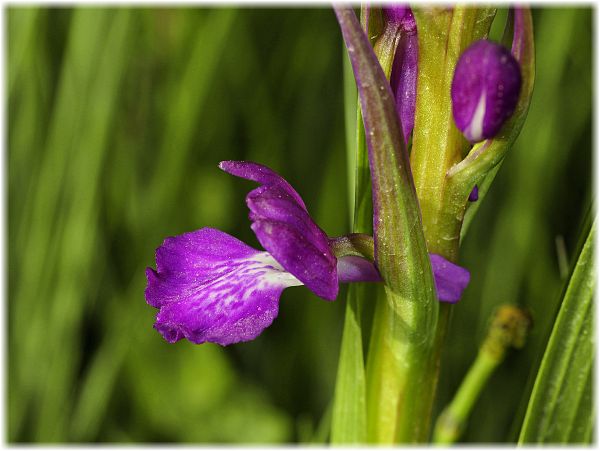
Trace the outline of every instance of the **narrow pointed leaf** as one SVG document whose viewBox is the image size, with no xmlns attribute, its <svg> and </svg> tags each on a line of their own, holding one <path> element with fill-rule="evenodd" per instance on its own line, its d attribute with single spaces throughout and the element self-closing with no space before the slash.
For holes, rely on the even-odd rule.
<svg viewBox="0 0 600 451">
<path fill-rule="evenodd" d="M 369 286 L 363 283 L 350 285 L 347 296 L 347 302 L 341 348 L 336 383 L 333 408 L 331 436 L 331 444 L 364 444 L 366 440 L 366 388 L 362 336 L 362 307 L 363 301 L 368 294 Z"/>
<path fill-rule="evenodd" d="M 593 363 L 594 358 L 593 299 L 595 285 L 594 260 L 594 245 L 595 223 L 591 229 L 580 254 L 570 280 L 536 379 L 519 439 L 519 444 L 536 443 L 589 443 L 593 422 L 591 390 Z"/>
<path fill-rule="evenodd" d="M 331 444 L 360 444 L 366 442 L 366 388 L 362 333 L 362 310 L 363 302 L 372 288 L 365 284 L 352 284 L 348 287 L 346 309 L 334 397 L 331 427 Z M 350 194 L 353 201 L 353 229 L 358 232 L 371 232 L 372 208 L 370 200 L 370 177 L 362 117 L 358 100 L 351 67 L 348 60 L 345 60 L 344 71 L 345 99 L 348 161 L 355 163 L 348 168 L 353 172 Z M 368 8 L 364 15 L 368 17 Z"/>
<path fill-rule="evenodd" d="M 374 52 L 352 9 L 336 6 L 336 13 L 349 54 L 357 83 L 362 109 L 371 170 L 374 218 L 373 216 L 376 262 L 387 287 L 393 295 L 395 306 L 408 321 L 405 332 L 413 340 L 427 343 L 432 337 L 433 326 L 437 317 L 433 280 L 422 228 L 419 207 L 410 169 L 409 161 L 395 107 L 395 101 L 391 89 Z"/>
</svg>

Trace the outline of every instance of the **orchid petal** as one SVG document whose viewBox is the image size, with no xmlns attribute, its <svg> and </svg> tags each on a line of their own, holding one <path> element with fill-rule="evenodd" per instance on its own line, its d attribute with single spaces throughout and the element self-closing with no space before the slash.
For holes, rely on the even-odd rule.
<svg viewBox="0 0 600 451">
<path fill-rule="evenodd" d="M 411 29 L 415 26 L 415 21 L 410 8 L 406 5 L 387 5 L 383 7 L 383 12 L 386 19 L 390 22 L 397 25 L 401 26 L 404 30 Z"/>
<path fill-rule="evenodd" d="M 157 272 L 149 267 L 146 272 L 148 283 L 145 294 L 148 304 L 160 309 L 154 326 L 170 343 L 185 338 L 195 343 L 212 342 L 224 345 L 253 339 L 272 323 L 278 312 L 278 301 L 283 289 L 290 286 L 301 285 L 300 281 L 284 270 L 278 262 L 268 253 L 255 250 L 229 235 L 214 229 L 206 228 L 197 231 L 166 239 L 162 246 L 156 250 Z"/>
<path fill-rule="evenodd" d="M 441 256 L 436 254 L 430 254 L 430 258 L 438 299 L 443 302 L 456 303 L 461 299 L 462 293 L 467 286 L 470 280 L 470 274 L 468 270 L 447 260 Z"/>
<path fill-rule="evenodd" d="M 219 168 L 232 175 L 259 183 L 262 185 L 277 185 L 282 187 L 288 194 L 292 196 L 301 207 L 306 211 L 306 207 L 301 197 L 287 181 L 274 171 L 266 166 L 257 163 L 246 161 L 223 161 L 219 164 Z"/>
<path fill-rule="evenodd" d="M 381 280 L 379 273 L 372 262 L 364 258 L 356 256 L 351 255 L 342 257 L 337 259 L 337 269 L 339 281 L 343 283 L 356 282 L 380 282 Z"/>
<path fill-rule="evenodd" d="M 474 202 L 478 200 L 479 198 L 479 192 L 478 185 L 475 185 L 469 195 L 468 200 L 470 202 Z"/>
<path fill-rule="evenodd" d="M 497 43 L 483 39 L 475 42 L 465 50 L 457 62 L 451 87 L 452 107 L 453 115 L 457 126 L 468 140 L 472 142 L 478 142 L 495 136 L 508 118 L 512 115 L 518 103 L 522 80 L 519 64 L 508 49 Z"/>
<path fill-rule="evenodd" d="M 224 161 L 219 167 L 227 172 L 262 184 L 262 186 L 250 192 L 245 199 L 250 210 L 251 226 L 262 246 L 289 272 L 301 281 L 313 292 L 324 299 L 331 300 L 336 298 L 338 290 L 336 259 L 330 248 L 328 237 L 310 217 L 300 196 L 285 179 L 267 167 L 251 162 Z"/>
<path fill-rule="evenodd" d="M 327 300 L 334 300 L 337 296 L 339 289 L 337 271 L 336 267 L 337 263 L 336 258 L 329 252 L 321 252 L 313 242 L 306 240 L 295 226 L 289 223 L 266 219 L 260 219 L 254 221 L 251 227 L 255 233 L 261 245 L 267 249 L 280 264 L 317 295 Z"/>
<path fill-rule="evenodd" d="M 390 84 L 396 100 L 396 107 L 400 119 L 405 145 L 407 145 L 414 126 L 415 116 L 417 83 L 418 67 L 418 39 L 415 19 L 409 7 L 396 6 L 383 8 L 387 17 L 392 21 L 397 22 L 401 28 L 401 36 L 394 59 L 390 80 Z"/>
</svg>

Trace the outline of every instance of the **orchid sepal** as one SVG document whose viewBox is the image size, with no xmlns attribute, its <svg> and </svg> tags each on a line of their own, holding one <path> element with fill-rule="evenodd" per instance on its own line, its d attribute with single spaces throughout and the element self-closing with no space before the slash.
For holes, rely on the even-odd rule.
<svg viewBox="0 0 600 451">
<path fill-rule="evenodd" d="M 373 238 L 367 234 L 356 233 L 330 239 L 331 249 L 338 259 L 338 270 L 340 266 L 340 262 L 347 258 L 356 268 L 353 272 L 358 275 L 351 281 L 382 281 L 373 262 L 374 246 Z M 461 299 L 464 290 L 470 282 L 470 274 L 468 270 L 447 260 L 443 256 L 436 254 L 429 254 L 436 291 L 437 299 L 442 302 L 455 303 Z M 348 268 L 344 271 L 350 272 Z"/>
</svg>

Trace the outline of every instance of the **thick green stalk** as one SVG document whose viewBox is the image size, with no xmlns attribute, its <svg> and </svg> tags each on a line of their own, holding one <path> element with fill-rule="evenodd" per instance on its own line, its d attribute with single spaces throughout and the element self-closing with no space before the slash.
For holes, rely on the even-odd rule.
<svg viewBox="0 0 600 451">
<path fill-rule="evenodd" d="M 418 85 L 417 110 L 411 160 L 422 209 L 426 237 L 430 252 L 438 253 L 453 261 L 457 261 L 461 229 L 468 197 L 470 190 L 498 165 L 518 135 L 526 117 L 533 89 L 535 66 L 532 22 L 530 10 L 517 7 L 513 13 L 514 26 L 508 22 L 504 38 L 513 31 L 512 53 L 521 65 L 523 84 L 518 104 L 515 112 L 496 137 L 475 145 L 464 160 L 460 161 L 463 149 L 458 138 L 450 139 L 458 133 L 451 116 L 449 85 L 457 59 L 469 42 L 486 36 L 493 16 L 493 11 L 456 8 L 452 13 L 442 13 L 431 10 L 418 11 L 415 15 L 420 30 L 428 30 L 431 34 L 419 33 L 420 52 L 426 47 L 429 53 L 421 53 Z M 451 312 L 452 305 L 441 305 L 436 337 L 437 343 L 433 358 L 430 397 L 433 404 L 437 382 L 440 355 Z M 445 89 L 440 95 L 446 93 L 445 102 L 429 103 L 432 88 L 430 80 L 435 80 L 436 74 L 445 76 Z M 439 35 L 435 30 L 444 30 L 445 25 L 449 26 L 447 50 L 441 48 Z M 440 59 L 446 62 L 445 72 L 438 67 Z M 454 141 L 455 149 L 448 145 Z M 452 36 L 458 33 L 462 38 Z"/>
<path fill-rule="evenodd" d="M 447 189 L 447 173 L 450 168 L 460 162 L 468 144 L 453 122 L 450 88 L 456 63 L 461 54 L 470 43 L 487 35 L 495 13 L 494 9 L 463 7 L 457 7 L 452 10 L 429 7 L 415 9 L 419 41 L 419 70 L 417 86 L 417 99 L 411 159 L 411 165 L 421 208 L 424 230 L 429 251 L 439 254 L 452 261 L 457 261 L 462 215 L 446 220 L 448 207 L 444 201 Z M 466 206 L 468 194 L 458 201 L 462 207 Z"/>
<path fill-rule="evenodd" d="M 496 11 L 491 8 L 477 8 L 457 7 L 452 10 L 432 7 L 412 9 L 417 23 L 419 46 L 419 71 L 417 85 L 417 99 L 411 156 L 411 166 L 421 210 L 424 232 L 429 252 L 440 254 L 451 261 L 457 261 L 459 246 L 462 215 L 456 215 L 448 221 L 444 220 L 447 207 L 444 203 L 447 186 L 446 172 L 460 161 L 468 144 L 454 124 L 451 110 L 450 87 L 455 65 L 461 53 L 472 41 L 486 37 Z M 421 413 L 426 418 L 422 438 L 426 438 L 429 432 L 431 413 L 436 391 L 442 347 L 451 314 L 451 305 L 441 303 L 435 333 L 434 345 L 428 353 L 420 358 L 426 362 L 422 385 L 428 388 L 423 391 L 420 403 L 423 407 Z M 458 201 L 464 206 L 469 193 Z M 400 423 L 407 421 L 399 418 Z"/>
<path fill-rule="evenodd" d="M 392 93 L 384 73 L 370 44 L 351 9 L 335 8 L 349 53 L 358 87 L 364 119 L 373 187 L 375 256 L 377 265 L 385 284 L 385 298 L 377 303 L 367 369 L 367 413 L 368 441 L 381 443 L 418 442 L 426 439 L 427 406 L 422 404 L 423 392 L 429 390 L 423 383 L 429 370 L 427 357 L 433 348 L 435 327 L 437 319 L 437 304 L 429 260 L 421 225 L 418 203 Z"/>
</svg>

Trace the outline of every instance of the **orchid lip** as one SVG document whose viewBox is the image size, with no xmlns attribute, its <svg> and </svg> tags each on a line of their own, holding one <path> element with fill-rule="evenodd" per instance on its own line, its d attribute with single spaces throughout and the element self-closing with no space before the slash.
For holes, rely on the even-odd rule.
<svg viewBox="0 0 600 451">
<path fill-rule="evenodd" d="M 198 344 L 209 341 L 223 345 L 250 340 L 259 335 L 277 316 L 279 296 L 285 287 L 301 285 L 299 280 L 289 273 L 267 252 L 255 250 L 238 240 L 216 229 L 206 228 L 167 239 L 156 253 L 157 270 L 147 269 L 148 284 L 145 292 L 147 303 L 159 309 L 155 327 L 167 341 L 174 342 L 184 338 Z"/>
</svg>

